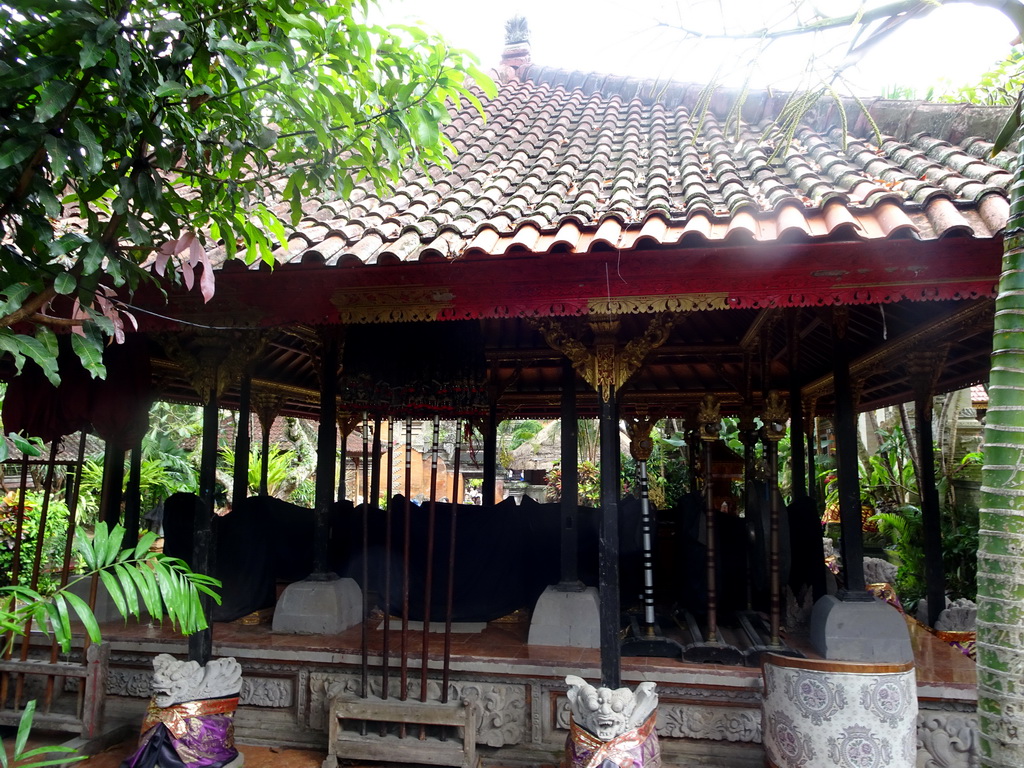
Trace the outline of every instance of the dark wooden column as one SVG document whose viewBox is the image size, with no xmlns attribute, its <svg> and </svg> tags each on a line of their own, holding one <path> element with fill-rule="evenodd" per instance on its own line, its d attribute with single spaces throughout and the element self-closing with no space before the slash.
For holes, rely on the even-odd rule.
<svg viewBox="0 0 1024 768">
<path fill-rule="evenodd" d="M 834 311 L 832 332 L 834 375 L 838 489 L 841 526 L 841 548 L 846 587 L 839 595 L 840 599 L 865 600 L 872 599 L 865 589 L 863 562 L 863 541 L 856 432 L 857 426 L 853 389 L 849 372 L 850 354 L 846 331 L 846 312 L 841 309 Z"/>
<path fill-rule="evenodd" d="M 807 474 L 807 492 L 812 499 L 817 500 L 818 496 L 818 489 L 816 463 L 817 446 L 816 441 L 817 437 L 816 422 L 816 400 L 811 399 L 804 403 L 803 421 L 804 431 L 803 437 L 806 441 L 807 450 L 806 454 Z M 791 430 L 791 440 L 796 431 Z"/>
<path fill-rule="evenodd" d="M 563 367 L 561 402 L 561 499 L 560 503 L 561 519 L 561 533 L 560 550 L 561 564 L 559 589 L 579 591 L 585 588 L 578 576 L 578 536 L 577 527 L 578 505 L 578 420 L 576 402 L 576 373 L 570 361 L 564 358 Z"/>
<path fill-rule="evenodd" d="M 497 397 L 496 393 L 491 393 L 488 414 L 484 427 L 483 444 L 483 474 L 481 491 L 482 495 L 481 502 L 483 506 L 493 506 L 495 502 L 498 440 L 497 436 L 498 420 Z"/>
<path fill-rule="evenodd" d="M 251 401 L 254 406 L 261 430 L 261 458 L 259 496 L 268 496 L 268 477 L 269 457 L 271 449 L 270 438 L 273 425 L 277 415 L 283 403 L 283 397 L 266 391 L 258 391 L 251 394 Z"/>
<path fill-rule="evenodd" d="M 789 317 L 789 360 L 790 364 L 789 379 L 789 398 L 791 466 L 792 489 L 794 498 L 807 495 L 806 470 L 804 443 L 803 414 L 799 378 L 799 349 L 800 343 L 798 322 L 799 310 L 794 310 Z"/>
<path fill-rule="evenodd" d="M 99 507 L 100 518 L 111 528 L 121 522 L 121 507 L 123 499 L 125 450 L 117 446 L 110 439 L 105 442 L 102 483 Z"/>
<path fill-rule="evenodd" d="M 124 525 L 125 531 L 124 546 L 132 548 L 138 543 L 141 514 L 141 482 L 142 442 L 141 437 L 131 451 L 129 461 L 129 474 L 124 503 Z"/>
<path fill-rule="evenodd" d="M 595 341 L 592 348 L 580 341 L 582 328 L 565 326 L 550 319 L 536 323 L 549 346 L 565 354 L 575 369 L 598 394 L 601 465 L 601 530 L 599 546 L 600 629 L 602 684 L 611 688 L 619 687 L 621 676 L 618 515 L 619 497 L 619 429 L 617 396 L 622 386 L 640 366 L 650 351 L 664 343 L 670 333 L 674 319 L 669 315 L 658 315 L 653 318 L 645 332 L 628 341 L 621 349 L 618 345 L 619 322 L 613 315 L 588 320 Z"/>
<path fill-rule="evenodd" d="M 601 664 L 603 685 L 613 689 L 620 688 L 621 669 L 619 575 L 619 537 L 618 533 L 619 477 L 619 432 L 618 411 L 614 386 L 609 385 L 600 399 L 599 422 L 601 485 L 601 522 L 599 542 L 599 573 Z"/>
<path fill-rule="evenodd" d="M 782 605 L 780 573 L 780 533 L 781 499 L 778 489 L 778 443 L 786 433 L 786 425 L 789 415 L 778 392 L 772 390 L 768 395 L 762 417 L 762 435 L 767 455 L 768 473 L 770 527 L 769 538 L 770 582 L 770 646 L 777 647 L 781 645 L 780 634 Z"/>
<path fill-rule="evenodd" d="M 329 531 L 330 509 L 334 502 L 337 435 L 337 407 L 338 373 L 340 353 L 340 331 L 337 327 L 324 328 L 320 334 L 320 380 L 321 390 L 318 435 L 314 514 L 314 554 L 312 578 L 322 580 L 333 578 L 328 569 L 329 555 Z"/>
<path fill-rule="evenodd" d="M 213 571 L 215 543 L 212 523 L 213 517 L 219 425 L 217 378 L 215 372 L 203 409 L 201 450 L 199 480 L 199 502 L 196 506 L 193 527 L 193 557 L 192 568 L 197 572 L 210 575 Z M 204 666 L 212 657 L 212 629 L 208 627 L 188 637 L 189 659 Z M 207 594 L 200 594 L 200 600 L 205 614 L 209 623 L 213 601 Z"/>
<path fill-rule="evenodd" d="M 932 423 L 934 383 L 938 372 L 945 361 L 946 348 L 913 354 L 906 364 L 907 372 L 915 391 L 915 426 L 920 472 L 917 478 L 921 499 L 928 609 L 928 624 L 933 627 L 945 606 L 945 579 L 943 563 L 940 501 L 935 479 L 934 440 Z"/>
<path fill-rule="evenodd" d="M 235 446 L 233 473 L 232 508 L 237 507 L 244 501 L 248 494 L 248 481 L 251 446 L 250 421 L 251 409 L 251 378 L 247 373 L 241 377 Z"/>
</svg>

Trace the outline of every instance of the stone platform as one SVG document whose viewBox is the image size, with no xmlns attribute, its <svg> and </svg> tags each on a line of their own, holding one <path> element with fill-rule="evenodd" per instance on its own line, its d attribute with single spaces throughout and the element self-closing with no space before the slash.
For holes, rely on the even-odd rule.
<svg viewBox="0 0 1024 768">
<path fill-rule="evenodd" d="M 571 673 L 593 681 L 600 678 L 600 655 L 597 649 L 528 646 L 529 616 L 524 614 L 489 623 L 480 633 L 452 634 L 449 700 L 466 699 L 478 710 L 477 744 L 484 766 L 557 763 L 567 735 L 569 713 L 563 677 Z M 327 703 L 337 695 L 360 695 L 362 678 L 361 625 L 334 635 L 287 635 L 274 633 L 268 625 L 214 624 L 214 655 L 236 657 L 244 671 L 241 705 L 236 716 L 236 735 L 241 744 L 327 749 Z M 758 668 L 695 664 L 664 658 L 627 657 L 622 660 L 623 686 L 655 680 L 660 697 L 658 731 L 667 764 L 711 764 L 728 768 L 758 768 L 765 763 L 761 740 L 761 674 Z M 971 726 L 976 722 L 975 663 L 911 622 L 920 709 L 918 732 L 920 745 L 942 766 L 968 766 L 974 744 Z M 186 642 L 168 629 L 114 622 L 102 628 L 112 647 L 107 716 L 140 722 L 148 697 L 152 655 L 163 652 L 186 655 Z M 380 696 L 384 674 L 383 620 L 381 616 L 367 629 L 367 678 L 371 695 Z M 438 699 L 443 670 L 444 635 L 428 635 L 428 699 Z M 420 697 L 422 633 L 410 630 L 407 639 L 411 659 L 405 671 L 410 699 Z M 390 630 L 389 697 L 398 698 L 403 674 L 398 656 L 401 631 Z M 807 638 L 788 637 L 789 644 L 812 656 Z"/>
</svg>

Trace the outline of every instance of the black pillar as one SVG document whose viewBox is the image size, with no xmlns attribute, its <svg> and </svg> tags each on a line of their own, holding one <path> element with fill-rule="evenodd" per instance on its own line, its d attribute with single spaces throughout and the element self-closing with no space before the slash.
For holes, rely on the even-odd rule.
<svg viewBox="0 0 1024 768">
<path fill-rule="evenodd" d="M 334 502 L 337 434 L 337 376 L 339 360 L 339 340 L 336 329 L 326 329 L 321 336 L 321 392 L 318 434 L 315 494 L 315 516 L 313 578 L 328 579 L 329 541 L 329 519 L 331 506 Z"/>
<path fill-rule="evenodd" d="M 273 417 L 268 418 L 269 423 L 265 423 L 261 420 L 262 435 L 261 452 L 260 484 L 259 493 L 262 496 L 268 496 L 268 477 L 269 463 L 270 441 L 270 435 L 273 423 Z"/>
<path fill-rule="evenodd" d="M 483 452 L 484 450 L 482 493 L 481 503 L 485 506 L 493 506 L 495 502 L 497 461 L 497 431 L 498 423 L 496 398 L 492 397 L 490 402 L 488 416 L 485 426 Z"/>
<path fill-rule="evenodd" d="M 125 531 L 124 546 L 134 548 L 138 541 L 141 513 L 141 480 L 142 442 L 141 437 L 132 450 L 129 459 L 129 476 L 125 495 L 124 514 L 124 525 Z"/>
<path fill-rule="evenodd" d="M 196 572 L 209 575 L 213 573 L 215 545 L 212 526 L 216 477 L 217 443 L 219 429 L 218 398 L 215 383 L 210 389 L 207 401 L 204 406 L 199 481 L 199 502 L 196 506 L 193 528 L 193 568 Z M 208 627 L 190 636 L 188 641 L 189 659 L 205 666 L 212 656 L 212 629 Z M 200 600 L 204 614 L 209 622 L 213 600 L 207 595 L 200 593 Z"/>
<path fill-rule="evenodd" d="M 371 453 L 371 477 L 369 498 L 367 501 L 374 507 L 379 506 L 381 482 L 381 455 L 382 451 L 381 434 L 381 426 L 382 420 L 380 415 L 376 415 L 374 419 Z"/>
<path fill-rule="evenodd" d="M 791 316 L 790 335 L 790 359 L 789 396 L 791 467 L 792 490 L 794 499 L 807 495 L 805 451 L 804 446 L 803 410 L 798 371 L 799 355 L 799 338 L 796 320 L 798 316 L 795 314 Z"/>
<path fill-rule="evenodd" d="M 243 375 L 240 384 L 239 404 L 235 446 L 233 474 L 232 507 L 237 507 L 244 501 L 248 494 L 248 480 L 251 445 L 250 425 L 251 403 L 251 376 Z"/>
<path fill-rule="evenodd" d="M 841 525 L 841 549 L 846 586 L 840 595 L 840 599 L 870 599 L 865 590 L 863 563 L 863 542 L 856 429 L 857 425 L 849 368 L 849 351 L 844 329 L 833 326 L 833 353 L 834 371 L 837 465 L 839 502 Z"/>
<path fill-rule="evenodd" d="M 121 506 L 123 498 L 124 468 L 124 450 L 108 440 L 105 444 L 102 484 L 99 508 L 100 518 L 111 528 L 121 521 Z"/>
<path fill-rule="evenodd" d="M 620 688 L 621 673 L 618 516 L 619 492 L 619 427 L 615 388 L 609 383 L 607 389 L 600 392 L 600 408 L 599 421 L 601 477 L 601 522 L 599 548 L 599 560 L 601 675 L 603 685 L 612 689 Z"/>
<path fill-rule="evenodd" d="M 933 627 L 945 606 L 945 581 L 942 552 L 942 538 L 940 520 L 939 496 L 935 480 L 931 397 L 930 392 L 915 399 L 915 416 L 919 461 L 921 474 L 918 480 L 921 498 L 928 608 L 928 624 Z"/>
<path fill-rule="evenodd" d="M 817 433 L 815 423 L 816 420 L 813 411 L 809 416 L 809 423 L 805 425 L 807 449 L 806 457 L 807 471 L 807 484 L 808 494 L 812 499 L 817 500 L 818 496 L 818 488 L 815 457 L 817 452 L 816 439 Z"/>
<path fill-rule="evenodd" d="M 563 360 L 562 394 L 561 399 L 561 498 L 560 506 L 561 516 L 561 571 L 560 588 L 567 590 L 581 590 L 583 586 L 578 576 L 578 539 L 577 526 L 578 504 L 578 420 L 576 402 L 576 373 L 569 360 Z"/>
</svg>

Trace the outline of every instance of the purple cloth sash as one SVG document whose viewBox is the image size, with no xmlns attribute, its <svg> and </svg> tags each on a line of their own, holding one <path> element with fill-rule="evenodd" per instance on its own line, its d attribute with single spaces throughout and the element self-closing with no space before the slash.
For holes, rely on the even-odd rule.
<svg viewBox="0 0 1024 768">
<path fill-rule="evenodd" d="M 570 719 L 570 732 L 566 742 L 565 753 L 561 768 L 662 768 L 660 747 L 655 729 L 657 712 L 653 712 L 640 727 L 629 731 L 607 742 L 602 741 Z"/>
<path fill-rule="evenodd" d="M 122 763 L 122 768 L 151 768 L 158 764 L 163 768 L 218 768 L 238 757 L 238 750 L 234 747 L 233 719 L 238 703 L 238 696 L 185 702 L 161 709 L 151 700 L 144 719 L 138 749 Z"/>
</svg>

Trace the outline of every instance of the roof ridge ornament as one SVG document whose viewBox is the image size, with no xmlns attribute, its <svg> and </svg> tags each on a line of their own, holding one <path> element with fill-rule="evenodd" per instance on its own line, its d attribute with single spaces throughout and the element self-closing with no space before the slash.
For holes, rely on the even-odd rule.
<svg viewBox="0 0 1024 768">
<path fill-rule="evenodd" d="M 531 64 L 531 58 L 530 31 L 526 17 L 522 15 L 516 15 L 505 21 L 505 44 L 498 69 L 498 79 L 504 82 L 521 80 L 520 73 Z"/>
</svg>

